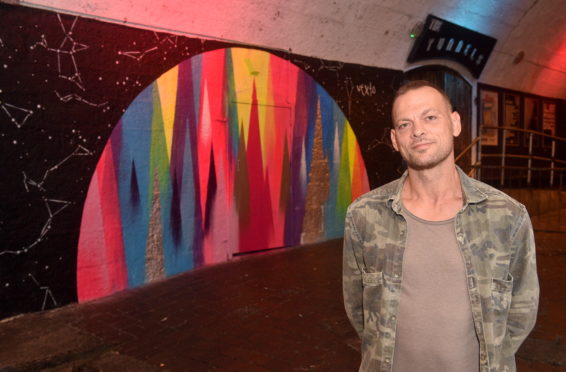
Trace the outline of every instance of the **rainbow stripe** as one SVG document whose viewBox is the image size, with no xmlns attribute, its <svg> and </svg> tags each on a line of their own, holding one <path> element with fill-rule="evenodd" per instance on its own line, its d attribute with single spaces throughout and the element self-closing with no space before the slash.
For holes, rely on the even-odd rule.
<svg viewBox="0 0 566 372">
<path fill-rule="evenodd" d="M 102 154 L 92 179 L 83 212 L 78 251 L 77 281 L 79 302 L 96 298 L 207 264 L 225 261 L 237 253 L 325 240 L 342 236 L 345 211 L 351 201 L 369 189 L 365 166 L 354 134 L 345 116 L 327 92 L 308 75 L 291 63 L 264 51 L 241 48 L 214 50 L 188 59 L 162 75 L 133 101 L 115 128 Z"/>
</svg>

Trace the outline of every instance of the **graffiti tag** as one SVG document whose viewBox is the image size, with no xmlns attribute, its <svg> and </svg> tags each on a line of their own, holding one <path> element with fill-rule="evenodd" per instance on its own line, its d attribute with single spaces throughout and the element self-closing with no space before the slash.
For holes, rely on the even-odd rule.
<svg viewBox="0 0 566 372">
<path fill-rule="evenodd" d="M 377 93 L 376 88 L 371 82 L 368 84 L 360 84 L 356 85 L 356 90 L 361 94 L 364 96 L 372 96 L 376 94 Z"/>
</svg>

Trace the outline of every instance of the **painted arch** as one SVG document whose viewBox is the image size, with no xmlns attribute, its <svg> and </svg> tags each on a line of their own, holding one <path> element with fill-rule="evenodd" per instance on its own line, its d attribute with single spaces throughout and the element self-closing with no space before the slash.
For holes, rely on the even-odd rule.
<svg viewBox="0 0 566 372">
<path fill-rule="evenodd" d="M 346 209 L 352 200 L 369 189 L 365 166 L 354 134 L 346 117 L 328 93 L 306 73 L 290 62 L 264 51 L 242 48 L 229 48 L 208 52 L 192 57 L 166 72 L 139 94 L 117 124 L 101 156 L 91 181 L 83 212 L 78 250 L 77 285 L 79 301 L 93 299 L 208 264 L 225 261 L 240 253 L 326 240 L 342 236 Z"/>
</svg>

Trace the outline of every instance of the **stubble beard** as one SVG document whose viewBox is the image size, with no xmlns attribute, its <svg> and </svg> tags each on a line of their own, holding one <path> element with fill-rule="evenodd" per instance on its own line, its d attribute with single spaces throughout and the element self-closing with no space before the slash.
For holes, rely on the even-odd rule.
<svg viewBox="0 0 566 372">
<path fill-rule="evenodd" d="M 429 157 L 422 159 L 416 154 L 409 152 L 405 154 L 401 154 L 403 158 L 406 162 L 408 167 L 414 170 L 420 171 L 434 168 L 449 158 L 453 151 L 453 145 L 455 139 L 451 138 L 449 143 L 444 146 L 438 150 L 438 152 Z"/>
</svg>

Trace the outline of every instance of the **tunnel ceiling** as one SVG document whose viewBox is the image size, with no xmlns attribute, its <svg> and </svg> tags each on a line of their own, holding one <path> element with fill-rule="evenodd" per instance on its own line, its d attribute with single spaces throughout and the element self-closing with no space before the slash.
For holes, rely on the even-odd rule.
<svg viewBox="0 0 566 372">
<path fill-rule="evenodd" d="M 216 38 L 285 50 L 300 54 L 345 62 L 402 70 L 412 67 L 405 62 L 413 41 L 409 36 L 412 29 L 430 14 L 493 37 L 498 41 L 485 69 L 479 79 L 480 82 L 550 97 L 566 99 L 566 0 L 334 0 L 223 0 L 192 2 L 181 0 L 127 0 L 116 2 L 109 0 L 31 0 L 16 2 L 22 5 L 49 9 L 134 26 L 193 36 Z"/>
</svg>

